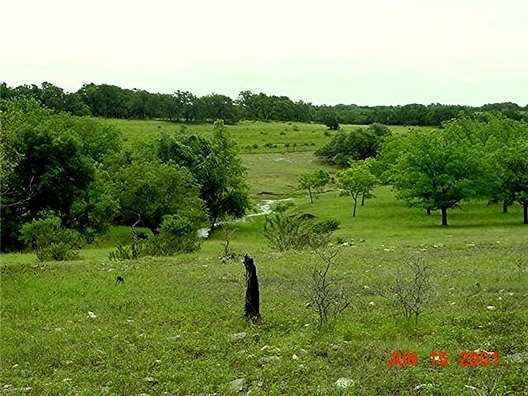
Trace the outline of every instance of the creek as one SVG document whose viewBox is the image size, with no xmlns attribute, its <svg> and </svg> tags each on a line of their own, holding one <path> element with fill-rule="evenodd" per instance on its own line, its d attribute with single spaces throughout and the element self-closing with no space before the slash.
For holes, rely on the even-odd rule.
<svg viewBox="0 0 528 396">
<path fill-rule="evenodd" d="M 217 226 L 223 224 L 233 224 L 247 222 L 252 218 L 267 215 L 273 213 L 273 206 L 281 203 L 294 201 L 292 198 L 284 198 L 286 199 L 270 200 L 264 200 L 260 202 L 257 206 L 258 209 L 257 212 L 249 214 L 241 218 L 234 219 L 230 220 L 221 221 L 215 224 Z M 197 231 L 198 237 L 204 239 L 208 238 L 209 234 L 211 230 L 209 226 L 205 228 L 202 228 Z"/>
</svg>

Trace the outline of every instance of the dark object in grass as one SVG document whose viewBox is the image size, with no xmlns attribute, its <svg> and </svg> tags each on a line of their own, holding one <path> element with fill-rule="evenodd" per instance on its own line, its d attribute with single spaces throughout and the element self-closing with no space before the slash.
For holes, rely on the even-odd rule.
<svg viewBox="0 0 528 396">
<path fill-rule="evenodd" d="M 260 318 L 260 308 L 259 287 L 257 274 L 256 269 L 253 258 L 247 254 L 246 254 L 244 258 L 244 264 L 246 272 L 246 279 L 247 285 L 245 301 L 245 311 L 244 316 L 248 319 L 253 323 L 259 322 Z"/>
<path fill-rule="evenodd" d="M 124 282 L 124 278 L 121 276 L 117 276 L 116 279 L 116 283 L 120 283 Z"/>
</svg>

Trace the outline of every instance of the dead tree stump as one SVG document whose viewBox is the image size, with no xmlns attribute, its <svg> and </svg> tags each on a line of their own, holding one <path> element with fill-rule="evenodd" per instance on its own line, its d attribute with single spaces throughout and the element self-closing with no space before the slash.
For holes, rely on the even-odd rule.
<svg viewBox="0 0 528 396">
<path fill-rule="evenodd" d="M 260 306 L 259 287 L 257 274 L 256 269 L 253 258 L 246 254 L 244 258 L 245 272 L 247 286 L 245 300 L 245 311 L 244 316 L 253 323 L 259 322 L 260 318 Z"/>
</svg>

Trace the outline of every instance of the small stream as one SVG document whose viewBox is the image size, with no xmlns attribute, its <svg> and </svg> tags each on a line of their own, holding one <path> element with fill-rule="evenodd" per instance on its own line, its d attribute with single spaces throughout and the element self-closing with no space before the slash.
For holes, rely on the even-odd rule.
<svg viewBox="0 0 528 396">
<path fill-rule="evenodd" d="M 230 220 L 223 221 L 216 223 L 216 225 L 227 224 L 234 224 L 248 221 L 252 218 L 269 214 L 273 212 L 273 206 L 281 203 L 294 201 L 292 198 L 285 198 L 287 199 L 269 200 L 264 200 L 260 202 L 257 206 L 258 210 L 256 213 L 249 214 L 241 218 Z M 210 231 L 210 227 L 205 227 L 207 228 L 202 228 L 197 231 L 198 237 L 204 239 L 208 238 Z"/>
</svg>

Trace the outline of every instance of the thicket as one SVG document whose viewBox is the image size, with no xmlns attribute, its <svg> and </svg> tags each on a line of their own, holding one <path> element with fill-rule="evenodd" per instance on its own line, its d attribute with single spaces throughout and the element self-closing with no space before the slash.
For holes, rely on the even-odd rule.
<svg viewBox="0 0 528 396">
<path fill-rule="evenodd" d="M 111 224 L 136 225 L 149 228 L 152 235 L 141 249 L 122 247 L 120 253 L 167 255 L 175 252 L 195 250 L 199 245 L 197 230 L 208 223 L 214 225 L 217 221 L 230 216 L 241 217 L 251 205 L 245 170 L 242 165 L 237 147 L 221 121 L 215 123 L 212 139 L 194 136 L 162 136 L 154 146 L 123 149 L 119 132 L 103 122 L 87 117 L 77 117 L 43 108 L 33 99 L 19 98 L 7 102 L 1 115 L 2 135 L 0 148 L 1 194 L 1 242 L 3 251 L 31 248 L 35 250 L 39 259 L 61 260 L 74 258 L 74 249 L 84 243 L 90 243 Z"/>
<path fill-rule="evenodd" d="M 391 130 L 385 125 L 375 123 L 365 128 L 357 128 L 349 132 L 339 132 L 326 144 L 317 150 L 315 154 L 322 159 L 331 164 L 339 165 L 344 167 L 348 165 L 350 161 L 363 160 L 376 157 L 385 139 L 391 135 Z"/>
</svg>

